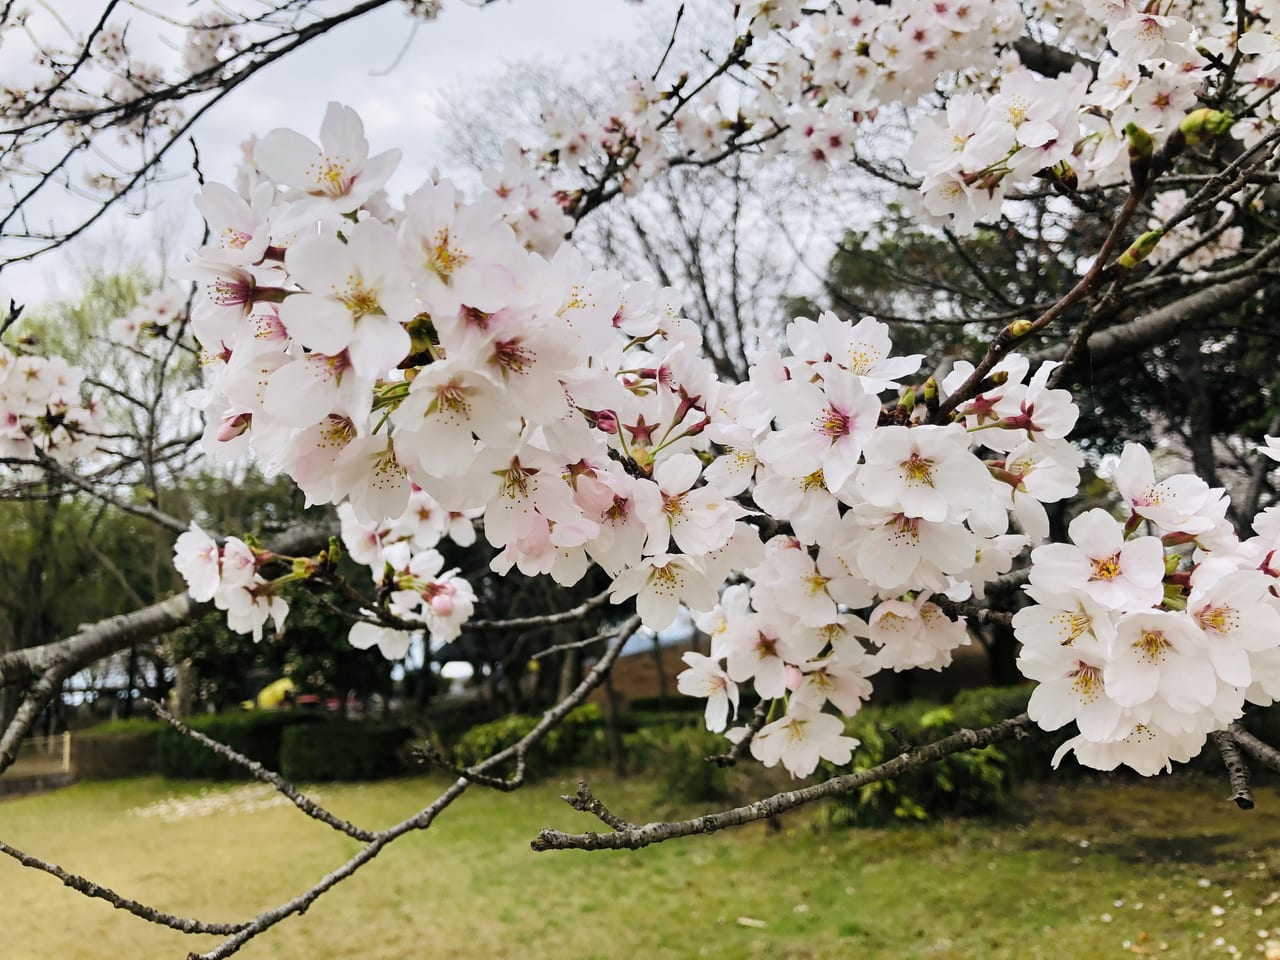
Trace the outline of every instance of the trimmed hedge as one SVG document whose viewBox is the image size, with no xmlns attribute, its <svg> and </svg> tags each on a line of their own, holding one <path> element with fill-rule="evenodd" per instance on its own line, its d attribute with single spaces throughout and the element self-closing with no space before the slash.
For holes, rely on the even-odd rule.
<svg viewBox="0 0 1280 960">
<path fill-rule="evenodd" d="M 607 763 L 609 756 L 603 715 L 600 707 L 594 704 L 585 704 L 575 708 L 536 745 L 526 760 L 528 767 L 539 772 L 559 767 L 589 767 Z M 541 721 L 541 716 L 513 714 L 498 720 L 473 727 L 458 740 L 453 748 L 453 761 L 460 766 L 470 766 L 517 742 L 531 731 Z"/>
<path fill-rule="evenodd" d="M 71 758 L 73 772 L 79 780 L 106 780 L 151 774 L 157 771 L 157 744 L 161 727 L 153 722 L 149 729 L 131 728 L 117 732 L 111 731 L 100 732 L 98 728 L 73 735 Z"/>
<path fill-rule="evenodd" d="M 161 721 L 151 716 L 115 719 L 102 722 L 73 732 L 76 736 L 100 736 L 142 733 L 148 732 L 153 733 L 158 732 L 165 724 Z"/>
<path fill-rule="evenodd" d="M 282 735 L 286 728 L 298 725 L 323 723 L 323 717 L 308 713 L 259 711 L 194 717 L 184 722 L 193 729 L 274 770 L 279 770 Z M 249 778 L 248 772 L 167 726 L 157 736 L 157 751 L 160 774 L 168 778 L 225 780 Z"/>
<path fill-rule="evenodd" d="M 319 724 L 292 726 L 283 730 L 280 753 L 281 774 L 287 779 L 294 781 L 358 781 L 382 779 L 398 775 L 404 771 L 404 747 L 415 735 L 411 728 L 398 724 L 367 722 L 332 721 Z"/>
</svg>

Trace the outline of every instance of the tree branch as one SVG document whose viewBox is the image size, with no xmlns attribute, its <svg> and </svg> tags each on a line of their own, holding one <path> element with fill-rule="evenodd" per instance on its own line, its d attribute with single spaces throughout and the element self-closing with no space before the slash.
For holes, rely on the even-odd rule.
<svg viewBox="0 0 1280 960">
<path fill-rule="evenodd" d="M 217 755 L 247 770 L 257 779 L 269 784 L 289 800 L 306 815 L 352 838 L 366 842 L 373 841 L 375 834 L 340 818 L 300 792 L 280 775 L 208 736 L 192 729 L 173 716 L 158 702 L 148 699 L 144 701 L 156 715 L 182 735 L 205 747 Z"/>
<path fill-rule="evenodd" d="M 24 866 L 42 871 L 55 877 L 65 885 L 90 898 L 103 899 L 117 909 L 124 910 L 144 920 L 188 934 L 207 934 L 224 935 L 236 933 L 245 927 L 246 923 L 218 923 L 178 917 L 121 896 L 111 889 L 100 885 L 51 863 L 25 853 L 0 841 L 0 853 L 10 857 Z"/>
<path fill-rule="evenodd" d="M 1236 744 L 1233 731 L 1214 731 L 1212 738 L 1222 758 L 1227 770 L 1233 794 L 1231 798 L 1241 810 L 1251 810 L 1254 806 L 1250 785 L 1250 771 Z"/>
<path fill-rule="evenodd" d="M 952 754 L 1027 735 L 1033 725 L 1025 713 L 981 730 L 966 729 L 866 770 L 793 791 L 781 793 L 747 805 L 683 821 L 650 823 L 604 834 L 588 833 L 575 835 L 544 829 L 530 844 L 534 851 L 562 849 L 637 849 L 656 843 L 685 836 L 706 834 L 772 817 L 810 802 L 852 792 L 870 783 L 893 779 L 910 770 L 919 768 Z"/>
</svg>

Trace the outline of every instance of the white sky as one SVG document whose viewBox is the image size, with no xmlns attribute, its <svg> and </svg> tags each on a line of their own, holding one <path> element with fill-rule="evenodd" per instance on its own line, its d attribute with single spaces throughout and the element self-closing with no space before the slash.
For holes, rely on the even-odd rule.
<svg viewBox="0 0 1280 960">
<path fill-rule="evenodd" d="M 535 59 L 555 64 L 579 62 L 620 49 L 670 23 L 676 0 L 502 0 L 479 10 L 460 0 L 446 0 L 444 13 L 436 22 L 420 23 L 405 55 L 396 62 L 415 22 L 395 3 L 333 31 L 254 76 L 209 113 L 194 130 L 206 179 L 230 182 L 241 142 L 250 134 L 263 134 L 278 126 L 290 126 L 315 139 L 326 104 L 334 99 L 355 107 L 363 118 L 372 153 L 398 146 L 405 156 L 391 185 L 393 194 L 415 186 L 434 165 L 449 172 L 450 160 L 439 148 L 441 129 L 437 105 L 503 73 L 511 63 Z M 189 148 L 177 146 L 166 168 L 172 180 L 148 193 L 145 213 L 115 211 L 67 249 L 6 269 L 0 283 L 0 294 L 31 304 L 75 289 L 78 264 L 114 257 L 118 265 L 141 258 L 157 260 L 160 236 L 171 237 L 170 245 L 182 247 L 198 238 L 199 218 L 191 201 L 196 189 Z M 101 11 L 101 0 L 56 0 L 56 9 L 76 30 L 88 31 Z M 150 8 L 175 16 L 190 17 L 193 7 L 185 0 L 154 0 Z M 135 11 L 130 39 L 141 43 L 143 27 L 154 30 L 154 21 Z M 152 41 L 151 57 L 176 59 L 176 55 Z M 169 262 L 181 261 L 180 251 L 170 251 Z M 11 75 L 12 61 L 0 73 Z"/>
</svg>

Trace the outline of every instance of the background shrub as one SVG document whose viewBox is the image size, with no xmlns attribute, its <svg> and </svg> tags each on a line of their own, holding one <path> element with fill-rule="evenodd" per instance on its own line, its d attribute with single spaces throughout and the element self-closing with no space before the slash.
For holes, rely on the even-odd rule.
<svg viewBox="0 0 1280 960">
<path fill-rule="evenodd" d="M 531 752 L 526 760 L 528 768 L 536 772 L 544 772 L 553 768 L 597 766 L 608 762 L 609 757 L 603 715 L 600 707 L 593 703 L 575 707 Z M 541 716 L 513 714 L 495 721 L 474 727 L 461 737 L 453 747 L 453 761 L 460 766 L 470 766 L 515 743 L 530 732 L 541 721 Z"/>
<path fill-rule="evenodd" d="M 144 726 L 137 722 L 127 728 L 116 731 L 97 728 L 73 734 L 71 745 L 71 760 L 73 773 L 79 780 L 103 780 L 145 775 L 156 772 L 158 764 L 157 747 L 161 727 L 154 721 Z"/>
<path fill-rule="evenodd" d="M 291 726 L 282 730 L 280 754 L 281 775 L 292 781 L 351 781 L 374 780 L 394 776 L 404 771 L 404 747 L 414 736 L 413 729 L 403 725 L 384 723 L 332 721 L 323 723 Z"/>
<path fill-rule="evenodd" d="M 323 717 L 307 713 L 259 711 L 194 717 L 184 721 L 190 727 L 275 770 L 279 771 L 281 742 L 284 730 L 293 725 L 323 723 Z M 243 768 L 231 763 L 170 727 L 166 726 L 157 735 L 157 753 L 159 769 L 162 775 L 170 778 L 223 780 L 248 778 L 249 774 Z"/>
<path fill-rule="evenodd" d="M 993 814 L 1007 805 L 1014 783 L 1021 779 L 1047 779 L 1052 772 L 1049 760 L 1066 733 L 1011 741 L 958 753 L 892 780 L 868 784 L 853 793 L 834 799 L 826 809 L 831 825 L 867 826 L 902 821 L 921 821 L 944 815 L 968 816 Z M 1031 687 L 974 689 L 960 694 L 952 705 L 940 706 L 932 702 L 914 701 L 895 705 L 864 708 L 846 724 L 847 733 L 862 741 L 853 756 L 852 771 L 870 769 L 901 754 L 903 748 L 893 730 L 914 747 L 933 742 L 961 729 L 985 727 L 1025 711 Z M 823 763 L 818 772 L 823 779 L 845 772 Z"/>
<path fill-rule="evenodd" d="M 693 803 L 729 800 L 731 793 L 727 769 L 706 761 L 706 757 L 723 754 L 732 746 L 723 736 L 713 733 L 699 725 L 679 727 L 647 727 L 624 736 L 623 741 L 629 771 L 644 773 L 656 781 L 660 799 L 675 803 Z"/>
</svg>

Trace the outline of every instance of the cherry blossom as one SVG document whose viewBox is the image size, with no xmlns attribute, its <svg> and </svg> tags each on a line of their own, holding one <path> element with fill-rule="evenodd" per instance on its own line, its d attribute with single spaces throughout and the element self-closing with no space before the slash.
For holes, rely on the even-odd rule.
<svg viewBox="0 0 1280 960">
<path fill-rule="evenodd" d="M 816 768 L 819 760 L 824 759 L 836 765 L 847 764 L 860 741 L 845 735 L 842 721 L 838 717 L 817 711 L 801 703 L 793 703 L 787 714 L 781 718 L 764 726 L 751 741 L 751 754 L 769 768 L 780 763 L 795 777 L 808 777 Z"/>
<path fill-rule="evenodd" d="M 337 214 L 351 213 L 368 201 L 381 189 L 400 160 L 400 151 L 396 148 L 371 157 L 362 122 L 352 108 L 330 102 L 320 129 L 320 145 L 290 129 L 276 129 L 257 142 L 254 151 L 255 164 L 268 177 L 300 195 L 301 199 L 294 208 L 293 221 L 299 222 L 331 212 Z"/>
</svg>

